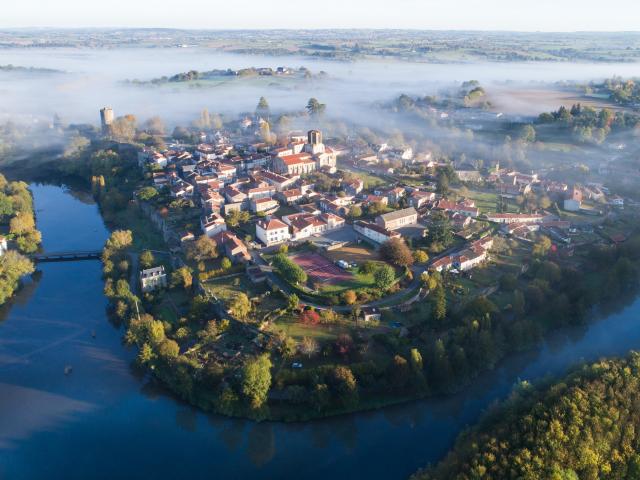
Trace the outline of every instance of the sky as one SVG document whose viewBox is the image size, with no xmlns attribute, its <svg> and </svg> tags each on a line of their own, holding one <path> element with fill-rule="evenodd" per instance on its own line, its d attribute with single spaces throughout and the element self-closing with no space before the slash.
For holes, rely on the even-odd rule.
<svg viewBox="0 0 640 480">
<path fill-rule="evenodd" d="M 640 0 L 619 0 L 610 4 L 597 0 L 329 0 L 310 1 L 290 0 L 181 0 L 176 2 L 163 0 L 4 0 L 0 17 L 0 28 L 45 27 L 158 27 L 224 29 L 257 29 L 392 28 L 452 30 L 569 31 L 640 31 Z"/>
</svg>

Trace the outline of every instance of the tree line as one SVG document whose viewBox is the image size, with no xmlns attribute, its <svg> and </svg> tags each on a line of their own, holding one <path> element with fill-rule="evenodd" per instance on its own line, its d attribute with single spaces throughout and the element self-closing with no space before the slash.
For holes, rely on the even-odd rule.
<svg viewBox="0 0 640 480">
<path fill-rule="evenodd" d="M 640 386 L 640 353 L 632 352 L 627 359 L 602 360 L 579 368 L 558 382 L 535 387 L 522 381 L 504 403 L 492 409 L 478 425 L 460 436 L 454 448 L 440 464 L 416 473 L 412 480 L 532 479 L 587 480 L 640 479 L 640 405 L 637 401 L 637 393 Z"/>
</svg>

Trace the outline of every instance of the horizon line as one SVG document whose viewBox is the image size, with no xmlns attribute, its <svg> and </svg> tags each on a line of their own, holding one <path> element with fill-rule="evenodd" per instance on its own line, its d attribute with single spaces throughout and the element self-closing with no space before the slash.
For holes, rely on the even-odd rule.
<svg viewBox="0 0 640 480">
<path fill-rule="evenodd" d="M 277 32 L 281 31 L 294 32 L 322 32 L 337 31 L 368 32 L 372 31 L 381 32 L 421 32 L 426 33 L 433 32 L 444 33 L 448 32 L 457 33 L 475 33 L 548 34 L 627 34 L 640 33 L 640 29 L 636 30 L 519 30 L 497 29 L 424 28 L 414 28 L 408 27 L 404 28 L 360 27 L 329 27 L 307 28 L 276 27 L 262 28 L 229 27 L 223 28 L 189 27 L 152 26 L 120 26 L 116 25 L 102 26 L 0 26 L 0 31 L 6 31 L 19 30 L 23 31 L 44 30 L 57 31 L 98 30 L 158 30 L 216 32 Z"/>
</svg>

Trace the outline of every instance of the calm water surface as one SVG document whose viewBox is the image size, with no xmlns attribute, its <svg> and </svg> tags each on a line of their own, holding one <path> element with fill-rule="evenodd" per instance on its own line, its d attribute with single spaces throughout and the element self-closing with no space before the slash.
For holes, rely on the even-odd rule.
<svg viewBox="0 0 640 480">
<path fill-rule="evenodd" d="M 560 373 L 574 363 L 640 348 L 639 302 L 581 331 L 573 331 L 548 341 L 541 350 L 513 357 L 506 364 L 482 378 L 459 395 L 302 425 L 261 424 L 202 414 L 153 387 L 133 373 L 129 365 L 135 353 L 121 345 L 121 332 L 107 320 L 98 261 L 40 264 L 41 277 L 20 292 L 14 303 L 0 312 L 0 478 L 14 479 L 165 478 L 219 479 L 234 478 L 369 478 L 402 479 L 424 464 L 441 458 L 464 426 L 473 422 L 490 403 L 505 396 L 517 379 L 534 379 L 549 373 Z M 33 186 L 40 227 L 46 251 L 99 248 L 108 236 L 95 205 L 88 198 L 53 186 Z M 64 376 L 65 365 L 73 365 L 72 375 Z"/>
</svg>

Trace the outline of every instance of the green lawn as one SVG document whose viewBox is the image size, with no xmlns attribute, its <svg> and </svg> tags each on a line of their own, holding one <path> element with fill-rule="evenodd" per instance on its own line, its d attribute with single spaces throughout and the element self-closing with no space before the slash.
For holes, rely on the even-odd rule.
<svg viewBox="0 0 640 480">
<path fill-rule="evenodd" d="M 390 182 L 381 176 L 376 175 L 363 171 L 351 168 L 343 165 L 339 165 L 338 168 L 341 170 L 347 171 L 352 173 L 358 178 L 364 181 L 364 187 L 367 189 L 373 188 L 380 185 L 384 185 L 390 183 Z"/>
<path fill-rule="evenodd" d="M 475 190 L 471 188 L 467 188 L 468 192 L 466 198 L 473 200 L 478 208 L 480 209 L 480 213 L 489 213 L 496 212 L 498 200 L 498 193 L 494 191 L 483 191 Z M 509 213 L 516 213 L 519 211 L 517 205 L 513 202 L 505 199 L 506 206 Z M 460 189 L 451 189 L 454 191 L 460 196 Z"/>
<path fill-rule="evenodd" d="M 257 287 L 253 285 L 245 274 L 240 274 L 231 278 L 213 279 L 207 280 L 203 285 L 208 292 L 223 302 L 227 302 L 231 300 L 239 293 L 244 293 L 251 297 L 261 293 L 260 287 Z"/>
<path fill-rule="evenodd" d="M 335 338 L 340 334 L 349 332 L 349 322 L 345 321 L 341 321 L 330 325 L 308 325 L 300 322 L 297 315 L 287 313 L 276 320 L 269 329 L 275 332 L 283 332 L 294 339 L 298 341 L 305 337 L 313 338 L 319 341 L 330 340 Z"/>
<path fill-rule="evenodd" d="M 235 296 L 241 293 L 245 293 L 250 299 L 257 297 L 267 292 L 266 284 L 255 285 L 251 283 L 247 276 L 244 273 L 230 278 L 216 279 L 207 280 L 203 285 L 206 290 L 217 298 L 226 305 L 235 298 Z M 282 308 L 286 307 L 285 300 L 278 294 L 272 293 L 261 298 L 255 305 L 255 309 L 250 316 L 256 320 L 262 320 L 269 313 Z"/>
<path fill-rule="evenodd" d="M 131 230 L 133 234 L 133 246 L 135 250 L 140 251 L 147 249 L 158 250 L 166 250 L 167 248 L 163 238 L 153 223 L 145 217 L 143 213 L 135 207 L 130 206 L 125 209 L 119 211 L 111 215 L 109 220 L 114 223 L 116 228 L 119 228 Z"/>
<path fill-rule="evenodd" d="M 177 314 L 173 308 L 168 305 L 164 304 L 155 309 L 155 316 L 161 320 L 168 322 L 172 324 L 176 324 L 178 320 Z"/>
</svg>

